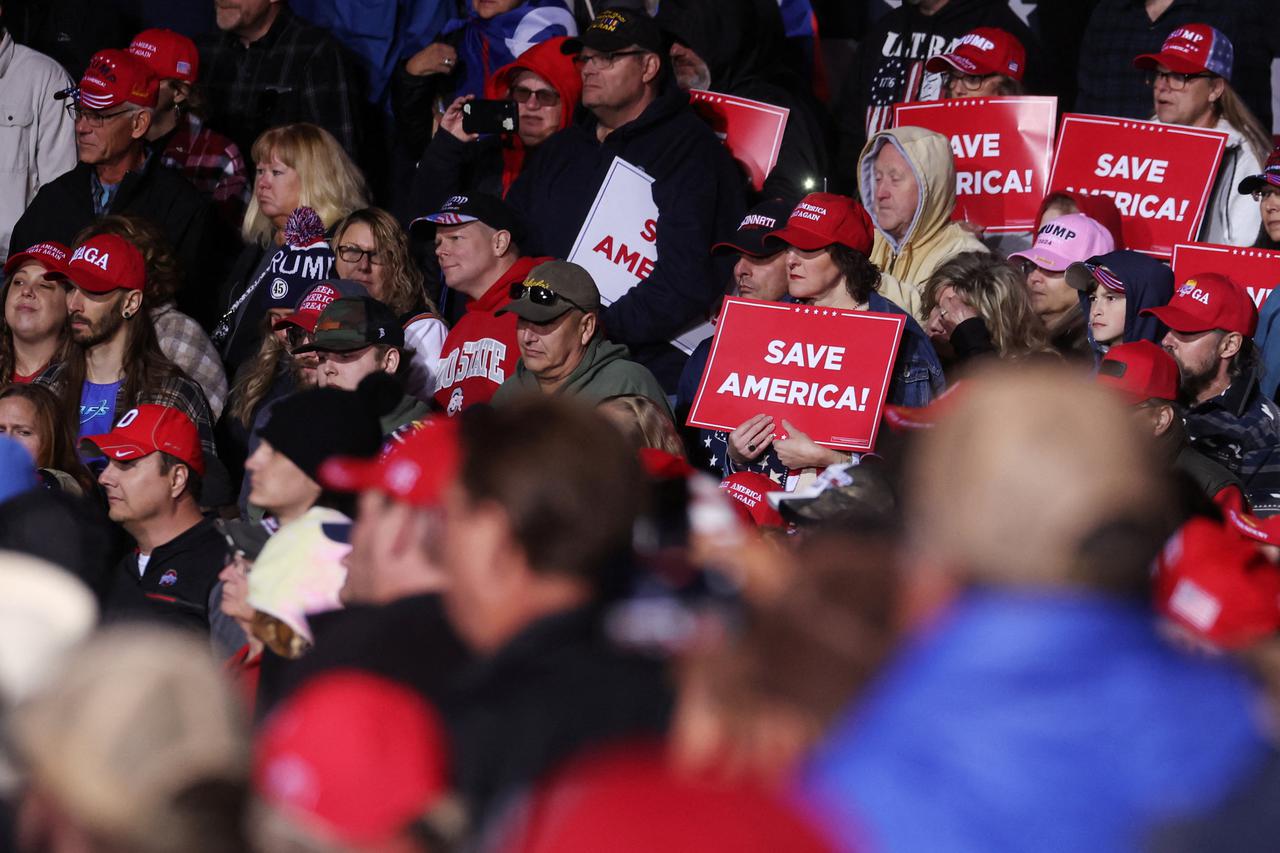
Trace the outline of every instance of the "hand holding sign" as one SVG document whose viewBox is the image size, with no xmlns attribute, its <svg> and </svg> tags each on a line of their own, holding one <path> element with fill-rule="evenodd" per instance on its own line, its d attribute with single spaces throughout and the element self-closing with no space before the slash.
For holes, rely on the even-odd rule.
<svg viewBox="0 0 1280 853">
<path fill-rule="evenodd" d="M 773 442 L 779 459 L 787 468 L 793 471 L 806 468 L 825 468 L 830 465 L 849 461 L 847 456 L 817 445 L 809 435 L 797 429 L 788 420 L 783 419 L 782 424 L 786 434 L 786 438 L 778 438 Z"/>
</svg>

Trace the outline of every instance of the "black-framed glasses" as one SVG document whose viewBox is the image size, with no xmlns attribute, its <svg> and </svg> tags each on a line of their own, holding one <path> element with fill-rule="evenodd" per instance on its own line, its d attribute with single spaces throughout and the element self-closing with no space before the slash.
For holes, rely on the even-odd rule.
<svg viewBox="0 0 1280 853">
<path fill-rule="evenodd" d="M 524 86 L 515 86 L 510 89 L 510 97 L 516 104 L 527 104 L 531 97 L 536 99 L 536 105 L 542 107 L 551 107 L 560 104 L 560 95 L 555 89 L 534 89 Z"/>
<path fill-rule="evenodd" d="M 967 91 L 975 91 L 979 90 L 988 78 L 997 75 L 948 74 L 949 81 L 958 82 L 961 88 Z"/>
<path fill-rule="evenodd" d="M 545 286 L 528 286 L 521 282 L 516 282 L 511 285 L 509 293 L 510 299 L 514 301 L 522 299 L 527 295 L 529 301 L 536 305 L 543 306 L 552 306 L 562 300 L 571 306 L 585 313 L 585 309 L 577 303 Z"/>
<path fill-rule="evenodd" d="M 588 55 L 584 53 L 580 53 L 574 56 L 573 61 L 574 65 L 580 69 L 587 67 L 602 69 L 610 69 L 618 58 L 627 56 L 642 55 L 650 51 L 638 50 L 621 50 L 619 51 L 595 53 Z"/>
<path fill-rule="evenodd" d="M 1211 73 L 1204 72 L 1189 74 L 1168 71 L 1152 70 L 1146 76 L 1147 85 L 1153 87 L 1162 79 L 1171 91 L 1182 91 L 1190 80 L 1202 78 L 1209 78 L 1216 76 Z"/>
<path fill-rule="evenodd" d="M 102 127 L 106 120 L 133 112 L 126 108 L 113 113 L 106 114 L 95 111 L 82 109 L 78 103 L 70 102 L 64 106 L 73 121 L 85 120 L 91 127 L 98 128 Z"/>
<path fill-rule="evenodd" d="M 367 256 L 371 265 L 381 265 L 382 261 L 379 256 L 379 250 L 367 250 L 355 245 L 343 244 L 338 246 L 337 250 L 337 254 L 340 259 L 347 263 L 356 264 L 360 263 L 363 258 Z"/>
</svg>

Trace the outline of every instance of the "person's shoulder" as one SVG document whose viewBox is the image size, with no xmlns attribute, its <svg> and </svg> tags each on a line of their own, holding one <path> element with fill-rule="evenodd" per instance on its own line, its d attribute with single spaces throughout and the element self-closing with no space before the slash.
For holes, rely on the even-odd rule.
<svg viewBox="0 0 1280 853">
<path fill-rule="evenodd" d="M 49 80 L 65 81 L 70 84 L 70 78 L 65 69 L 53 58 L 28 46 L 14 42 L 10 70 L 20 71 L 20 76 L 15 76 L 11 85 L 19 85 L 22 80 L 29 81 L 36 87 Z M 9 75 L 6 74 L 6 87 L 10 85 Z M 48 93 L 42 90 L 38 93 L 44 98 Z"/>
</svg>

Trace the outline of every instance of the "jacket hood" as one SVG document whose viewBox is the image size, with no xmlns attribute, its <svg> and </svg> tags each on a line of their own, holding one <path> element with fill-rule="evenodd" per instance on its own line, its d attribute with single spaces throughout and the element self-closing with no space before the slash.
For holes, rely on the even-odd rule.
<svg viewBox="0 0 1280 853">
<path fill-rule="evenodd" d="M 775 76 L 781 69 L 777 60 L 785 54 L 782 18 L 776 0 L 663 0 L 655 19 L 668 35 L 696 52 L 709 68 L 713 88 L 720 92 L 732 91 L 750 79 Z"/>
<path fill-rule="evenodd" d="M 948 141 L 945 136 L 923 128 L 907 126 L 883 131 L 873 135 L 864 148 L 859 160 L 859 184 L 861 201 L 870 214 L 874 223 L 895 254 L 910 243 L 926 241 L 948 224 L 955 205 L 955 167 Z M 919 191 L 916 209 L 911 222 L 900 240 L 895 239 L 881 228 L 877 218 L 874 200 L 875 192 L 874 159 L 885 145 L 894 145 L 912 169 Z"/>
<path fill-rule="evenodd" d="M 614 362 L 629 359 L 629 350 L 625 346 L 613 343 L 605 339 L 602 334 L 597 334 L 588 345 L 579 364 L 559 388 L 560 393 L 573 393 L 578 389 L 590 384 L 600 372 Z M 534 376 L 521 359 L 517 366 L 515 375 L 520 386 L 532 390 L 538 387 Z"/>
<path fill-rule="evenodd" d="M 557 36 L 532 46 L 511 63 L 497 70 L 486 87 L 486 97 L 503 100 L 508 94 L 511 78 L 517 70 L 528 70 L 545 79 L 560 95 L 560 129 L 567 127 L 571 122 L 576 107 L 581 98 L 582 84 L 581 75 L 574 66 L 572 57 L 561 52 L 561 45 L 568 39 L 563 36 Z"/>
<path fill-rule="evenodd" d="M 1123 343 L 1146 340 L 1159 345 L 1169 329 L 1154 316 L 1139 314 L 1142 309 L 1166 306 L 1173 296 L 1174 280 L 1172 270 L 1159 260 L 1134 251 L 1122 250 L 1088 258 L 1087 263 L 1104 266 L 1115 274 L 1125 284 L 1125 322 Z M 1089 311 L 1089 293 L 1080 291 L 1081 308 L 1087 318 Z M 1090 328 L 1089 335 L 1090 341 L 1097 350 Z"/>
</svg>

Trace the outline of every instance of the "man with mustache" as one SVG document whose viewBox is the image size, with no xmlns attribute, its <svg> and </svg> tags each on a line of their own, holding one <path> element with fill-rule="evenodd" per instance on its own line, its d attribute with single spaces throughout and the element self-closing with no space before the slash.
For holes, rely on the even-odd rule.
<svg viewBox="0 0 1280 853">
<path fill-rule="evenodd" d="M 214 459 L 215 452 L 209 408 L 199 387 L 161 352 L 154 328 L 144 309 L 145 264 L 141 253 L 131 242 L 112 234 L 95 236 L 76 247 L 66 267 L 54 276 L 66 280 L 69 330 L 74 345 L 59 370 L 43 380 L 62 396 L 66 412 L 76 413 L 75 430 L 79 437 L 109 432 L 119 415 L 143 403 L 154 403 L 177 408 L 196 425 L 206 460 Z"/>
</svg>

